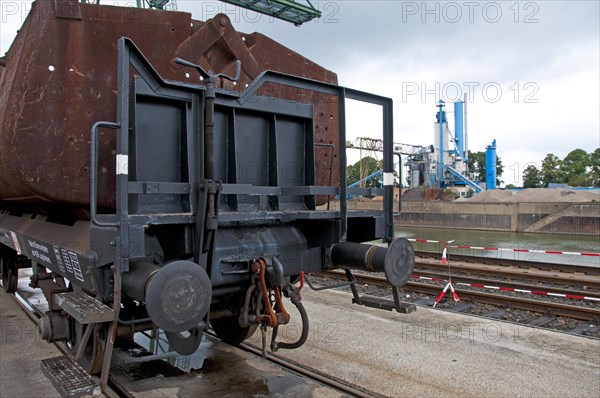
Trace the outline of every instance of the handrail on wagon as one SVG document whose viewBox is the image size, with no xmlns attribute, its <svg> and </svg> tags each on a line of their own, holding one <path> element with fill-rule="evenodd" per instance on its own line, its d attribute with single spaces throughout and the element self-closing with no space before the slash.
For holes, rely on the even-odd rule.
<svg viewBox="0 0 600 398">
<path fill-rule="evenodd" d="M 99 121 L 92 126 L 91 133 L 90 156 L 90 218 L 94 225 L 105 227 L 114 227 L 119 226 L 119 222 L 108 222 L 99 220 L 97 216 L 97 186 L 98 174 L 97 170 L 98 158 L 98 132 L 100 127 L 118 129 L 122 126 L 118 123 Z M 123 156 L 117 154 L 117 175 L 123 171 L 119 169 L 128 166 L 125 164 L 119 164 L 120 156 Z"/>
</svg>

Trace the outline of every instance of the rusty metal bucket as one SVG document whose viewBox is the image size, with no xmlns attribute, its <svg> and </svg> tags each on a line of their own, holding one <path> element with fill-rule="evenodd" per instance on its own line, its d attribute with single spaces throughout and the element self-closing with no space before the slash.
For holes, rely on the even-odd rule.
<svg viewBox="0 0 600 398">
<path fill-rule="evenodd" d="M 226 89 L 241 90 L 263 71 L 273 70 L 330 83 L 338 83 L 335 74 L 259 33 L 247 34 L 236 32 L 227 16 L 220 14 L 205 22 L 193 20 L 188 13 L 84 4 L 74 0 L 36 2 L 6 56 L 0 60 L 0 202 L 47 213 L 51 208 L 69 209 L 80 218 L 86 218 L 89 206 L 89 160 L 90 128 L 98 120 L 116 120 L 117 40 L 124 36 L 132 39 L 165 79 L 199 83 L 198 73 L 174 63 L 175 58 L 179 57 L 219 72 L 233 74 L 236 59 L 241 61 L 242 71 L 238 85 L 220 82 Z M 267 85 L 258 93 L 314 105 L 315 143 L 338 143 L 338 98 L 290 87 Z M 112 132 L 106 130 L 100 137 L 99 207 L 110 209 L 115 207 L 115 140 Z M 323 185 L 338 184 L 339 162 L 335 160 L 330 174 L 331 147 L 317 146 L 315 150 L 315 168 L 318 185 Z M 332 156 L 337 157 L 340 148 L 336 148 Z"/>
</svg>

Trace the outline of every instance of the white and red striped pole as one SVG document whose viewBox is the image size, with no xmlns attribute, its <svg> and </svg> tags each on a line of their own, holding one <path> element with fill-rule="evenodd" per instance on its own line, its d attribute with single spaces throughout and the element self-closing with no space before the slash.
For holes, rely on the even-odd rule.
<svg viewBox="0 0 600 398">
<path fill-rule="evenodd" d="M 448 282 L 441 293 L 437 296 L 433 305 L 434 309 L 436 305 L 436 304 L 441 301 L 441 300 L 445 294 L 448 289 L 450 285 L 450 282 Z"/>
<path fill-rule="evenodd" d="M 437 296 L 435 301 L 433 305 L 434 308 L 438 302 L 439 303 L 442 299 L 449 288 L 450 288 L 454 301 L 456 302 L 460 300 L 458 296 L 453 287 L 451 282 L 448 282 L 441 293 Z"/>
<path fill-rule="evenodd" d="M 453 298 L 455 302 L 460 300 L 452 285 L 451 277 L 449 274 L 449 278 L 448 282 L 441 293 L 437 296 L 435 301 L 432 307 L 435 307 L 437 303 L 441 301 L 444 296 L 449 288 L 450 288 Z M 455 241 L 453 240 L 446 243 L 446 245 L 443 250 L 442 254 L 441 265 L 448 265 L 447 255 L 447 251 L 448 245 L 449 244 Z"/>
<path fill-rule="evenodd" d="M 460 300 L 456 292 L 455 291 L 453 286 L 451 282 L 449 282 L 450 287 L 454 301 L 456 302 Z"/>
</svg>

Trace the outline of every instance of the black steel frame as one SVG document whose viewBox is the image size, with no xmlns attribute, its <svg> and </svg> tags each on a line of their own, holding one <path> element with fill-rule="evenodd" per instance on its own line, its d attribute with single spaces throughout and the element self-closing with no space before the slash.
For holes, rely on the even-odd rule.
<svg viewBox="0 0 600 398">
<path fill-rule="evenodd" d="M 350 99 L 382 106 L 383 111 L 384 173 L 393 173 L 393 101 L 388 98 L 331 84 L 271 71 L 265 71 L 242 93 L 219 90 L 214 104 L 259 109 L 273 106 L 272 99 L 268 102 L 257 96 L 258 90 L 267 83 L 272 83 L 316 92 L 337 97 L 339 109 L 339 174 L 340 186 L 263 187 L 240 184 L 223 184 L 221 195 L 242 194 L 275 196 L 284 195 L 337 195 L 340 199 L 340 211 L 293 211 L 250 213 L 223 213 L 219 218 L 219 223 L 243 222 L 248 221 L 257 222 L 257 218 L 265 221 L 281 219 L 340 219 L 339 242 L 347 240 L 348 217 L 367 217 L 382 213 L 378 211 L 349 211 L 347 205 L 347 194 L 358 195 L 373 195 L 383 193 L 384 242 L 391 242 L 394 236 L 393 215 L 393 186 L 387 185 L 382 188 L 349 188 L 345 187 L 346 175 L 346 147 L 345 100 Z M 131 253 L 129 243 L 135 235 L 139 237 L 143 232 L 143 225 L 174 224 L 191 224 L 196 222 L 194 215 L 196 211 L 192 204 L 191 211 L 186 214 L 165 214 L 157 215 L 129 214 L 129 193 L 198 194 L 199 177 L 191 175 L 189 183 L 150 183 L 130 182 L 127 173 L 118 170 L 116 196 L 116 215 L 98 214 L 97 209 L 98 148 L 97 144 L 99 128 L 111 128 L 117 130 L 117 157 L 128 160 L 129 152 L 128 127 L 130 123 L 131 86 L 130 75 L 132 66 L 154 92 L 162 95 L 177 97 L 184 91 L 200 98 L 205 90 L 204 86 L 162 79 L 137 47 L 130 39 L 121 38 L 118 43 L 119 56 L 118 65 L 118 76 L 119 80 L 117 122 L 97 122 L 92 129 L 91 152 L 91 175 L 90 206 L 92 223 L 97 226 L 117 228 L 117 261 L 120 272 L 127 272 Z M 192 124 L 197 125 L 198 120 L 188 120 Z M 191 112 L 201 113 L 197 108 Z"/>
</svg>

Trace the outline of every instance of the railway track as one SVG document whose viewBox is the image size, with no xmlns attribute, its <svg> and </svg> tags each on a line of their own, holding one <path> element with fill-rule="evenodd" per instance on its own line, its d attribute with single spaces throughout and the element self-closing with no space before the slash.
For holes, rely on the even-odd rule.
<svg viewBox="0 0 600 398">
<path fill-rule="evenodd" d="M 526 290 L 532 288 L 532 283 L 530 283 L 508 280 L 499 281 L 498 279 L 483 278 L 479 276 L 475 276 L 463 274 L 453 274 L 451 279 L 455 282 L 483 285 L 496 285 L 500 283 L 503 287 L 514 289 L 519 289 Z M 545 289 L 558 294 L 578 296 L 584 296 L 596 298 L 600 301 L 600 291 L 580 290 L 576 290 L 571 288 L 558 286 L 541 286 L 539 285 L 536 287 Z M 432 280 L 440 282 L 448 280 L 448 273 L 440 270 L 429 270 L 425 268 L 419 268 L 414 273 L 419 276 L 431 278 Z"/>
<path fill-rule="evenodd" d="M 497 259 L 493 260 L 482 258 L 480 263 L 474 263 L 472 258 L 469 258 L 469 262 L 456 259 L 456 256 L 452 256 L 452 261 L 447 265 L 441 265 L 438 258 L 425 256 L 416 260 L 414 273 L 419 275 L 429 272 L 445 273 L 447 276 L 450 271 L 456 277 L 467 275 L 488 276 L 507 279 L 509 282 L 513 280 L 528 281 L 531 287 L 531 282 L 546 283 L 565 286 L 583 286 L 594 289 L 600 289 L 600 268 L 568 265 L 563 266 L 549 263 L 538 263 L 510 260 Z"/>
<path fill-rule="evenodd" d="M 380 395 L 364 391 L 352 386 L 345 382 L 335 379 L 328 375 L 317 372 L 313 369 L 303 366 L 302 365 L 272 354 L 269 354 L 265 359 L 292 372 L 315 381 L 329 387 L 339 391 L 352 397 L 363 398 L 368 398 L 379 397 Z M 262 356 L 262 351 L 258 348 L 246 343 L 242 343 L 237 347 L 256 356 Z"/>
<path fill-rule="evenodd" d="M 600 309 L 588 307 L 570 305 L 545 301 L 533 300 L 520 297 L 511 296 L 500 294 L 495 294 L 464 289 L 459 288 L 455 288 L 456 293 L 464 300 L 468 300 L 476 302 L 543 313 L 551 313 L 555 315 L 584 320 L 600 319 Z M 434 296 L 439 295 L 443 286 L 410 281 L 403 287 L 414 292 Z M 354 274 L 357 282 L 386 288 L 391 286 L 384 277 L 370 276 L 371 275 Z M 344 278 L 345 274 L 338 271 L 330 271 L 322 274 L 338 278 Z"/>
<path fill-rule="evenodd" d="M 450 253 L 449 256 L 452 260 L 452 264 L 467 263 L 472 263 L 484 265 L 489 265 L 510 267 L 531 270 L 535 269 L 549 271 L 560 272 L 564 274 L 581 274 L 593 276 L 600 276 L 600 267 L 593 267 L 578 265 L 565 264 L 520 260 L 502 258 L 498 258 L 491 256 L 480 257 L 467 255 L 463 255 Z M 440 257 L 440 253 L 421 251 L 415 251 L 417 261 L 422 260 L 431 259 L 439 263 Z"/>
<path fill-rule="evenodd" d="M 418 252 L 412 280 L 402 287 L 416 304 L 431 306 L 450 278 L 462 303 L 455 305 L 441 300 L 440 306 L 450 311 L 470 313 L 472 307 L 489 305 L 498 308 L 489 312 L 491 318 L 498 319 L 508 311 L 522 310 L 531 313 L 542 314 L 530 325 L 541 327 L 560 317 L 581 321 L 574 329 L 579 333 L 585 329 L 585 321 L 600 321 L 600 268 L 490 258 L 476 258 L 469 256 L 450 255 L 452 260 L 448 265 L 440 265 L 440 255 L 435 253 Z M 384 296 L 389 294 L 390 285 L 384 277 L 364 274 L 356 272 L 354 276 L 363 292 L 375 287 L 386 290 L 374 294 Z M 322 273 L 326 278 L 345 279 L 347 274 L 337 271 Z M 495 288 L 493 293 L 482 291 L 484 287 Z M 592 333 L 598 334 L 597 326 L 590 325 Z M 542 300 L 524 296 L 525 291 Z M 471 312 L 486 317 L 485 312 Z M 423 278 L 426 282 L 416 281 Z"/>
</svg>

